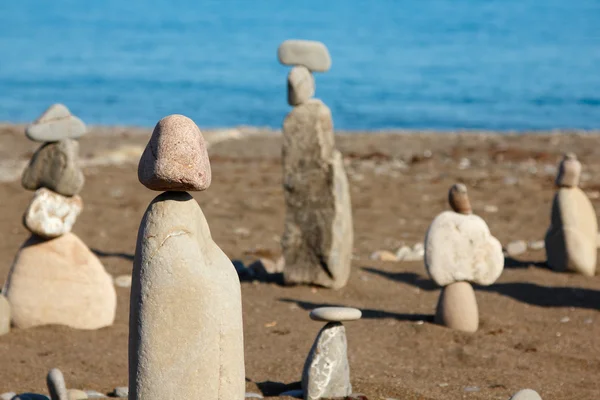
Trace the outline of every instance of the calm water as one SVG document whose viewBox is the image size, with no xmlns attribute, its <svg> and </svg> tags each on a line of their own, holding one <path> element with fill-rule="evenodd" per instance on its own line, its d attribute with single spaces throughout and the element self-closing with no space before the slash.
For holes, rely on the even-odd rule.
<svg viewBox="0 0 600 400">
<path fill-rule="evenodd" d="M 337 129 L 425 128 L 445 129 L 462 128 L 509 129 L 600 128 L 600 0 L 376 0 L 228 1 L 176 0 L 111 0 L 93 1 L 71 0 L 0 0 L 0 121 L 31 121 L 52 102 L 63 102 L 87 123 L 152 126 L 164 115 L 180 112 L 191 117 L 202 127 L 222 127 L 242 124 L 279 127 L 289 108 L 286 103 L 286 76 L 289 69 L 277 63 L 276 51 L 280 42 L 289 38 L 319 39 L 328 45 L 334 62 L 330 72 L 317 75 L 317 93 L 332 109 Z"/>
</svg>

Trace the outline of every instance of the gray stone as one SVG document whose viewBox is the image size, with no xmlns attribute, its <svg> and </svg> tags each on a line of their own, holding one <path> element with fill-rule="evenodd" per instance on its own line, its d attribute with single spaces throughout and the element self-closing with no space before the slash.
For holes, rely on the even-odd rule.
<svg viewBox="0 0 600 400">
<path fill-rule="evenodd" d="M 510 400 L 542 400 L 541 396 L 535 391 L 531 389 L 523 389 L 518 392 L 512 396 Z"/>
<path fill-rule="evenodd" d="M 451 329 L 467 332 L 476 332 L 479 324 L 479 318 L 477 302 L 474 291 L 470 283 L 462 281 L 445 286 L 441 291 L 437 307 L 435 318 L 436 323 L 447 327 Z"/>
<path fill-rule="evenodd" d="M 45 188 L 40 188 L 36 192 L 23 217 L 23 222 L 26 228 L 33 234 L 46 238 L 52 238 L 60 236 L 71 231 L 72 227 L 81 211 L 83 207 L 83 203 L 81 197 L 77 195 L 71 197 L 67 197 Z"/>
<path fill-rule="evenodd" d="M 288 80 L 288 104 L 292 106 L 296 106 L 304 103 L 314 96 L 315 92 L 315 82 L 312 74 L 305 66 L 296 66 L 289 72 L 287 82 Z"/>
<path fill-rule="evenodd" d="M 285 259 L 284 279 L 288 284 L 307 283 L 333 288 L 344 287 L 349 277 L 353 245 L 352 213 L 348 180 L 344 170 L 342 156 L 334 147 L 333 125 L 330 110 L 319 100 L 313 99 L 306 103 L 294 108 L 285 119 L 283 129 L 283 179 L 286 208 L 285 226 L 282 241 L 283 254 Z"/>
<path fill-rule="evenodd" d="M 316 321 L 339 322 L 357 320 L 361 318 L 362 314 L 361 310 L 355 308 L 347 307 L 318 307 L 320 308 L 313 309 L 310 313 L 310 318 Z"/>
<path fill-rule="evenodd" d="M 594 277 L 596 268 L 598 227 L 596 214 L 593 206 L 583 191 L 577 187 L 568 188 L 562 187 L 558 191 L 553 200 L 551 215 L 551 223 L 545 237 L 545 245 L 548 265 L 553 269 L 559 271 L 570 271 Z"/>
<path fill-rule="evenodd" d="M 172 191 L 202 191 L 208 188 L 211 182 L 211 172 L 206 143 L 200 130 L 191 119 L 182 115 L 170 115 L 161 119 L 157 124 L 138 164 L 138 177 L 140 182 L 149 189 L 159 191 L 167 190 Z"/>
<path fill-rule="evenodd" d="M 316 400 L 329 397 L 342 397 L 350 395 L 352 391 L 350 376 L 349 364 L 347 354 L 347 341 L 344 326 L 338 322 L 330 322 L 320 331 L 311 349 L 303 369 L 302 380 L 302 387 L 305 400 Z"/>
<path fill-rule="evenodd" d="M 58 142 L 44 144 L 35 152 L 29 164 L 24 171 L 22 178 L 22 186 L 28 190 L 35 190 L 44 187 L 65 196 L 72 196 L 80 192 L 84 183 L 84 177 L 82 172 L 77 164 L 79 147 L 78 142 L 70 139 L 66 139 Z"/>
<path fill-rule="evenodd" d="M 325 45 L 319 41 L 297 40 L 286 40 L 278 47 L 278 58 L 281 64 L 293 66 L 300 65 L 307 67 L 310 71 L 319 72 L 325 72 L 329 70 L 331 66 L 331 60 L 329 52 Z"/>
<path fill-rule="evenodd" d="M 54 368 L 49 371 L 46 381 L 48 389 L 50 394 L 51 400 L 68 400 L 67 390 L 63 374 L 58 368 Z"/>
<path fill-rule="evenodd" d="M 11 310 L 10 305 L 6 297 L 0 294 L 0 335 L 6 334 L 10 332 Z"/>
<path fill-rule="evenodd" d="M 25 132 L 27 137 L 33 141 L 44 142 L 52 142 L 64 139 L 75 139 L 80 137 L 86 133 L 86 126 L 80 119 L 72 115 L 65 105 L 59 104 L 54 104 L 47 109 L 37 120 L 26 128 Z"/>
<path fill-rule="evenodd" d="M 125 386 L 126 387 L 116 387 L 113 391 L 114 396 L 120 398 L 127 398 L 129 394 L 129 388 Z"/>
<path fill-rule="evenodd" d="M 183 192 L 166 192 L 155 198 L 146 210 L 139 229 L 134 260 L 130 307 L 129 351 L 129 399 L 192 399 L 243 400 L 245 391 L 244 351 L 240 283 L 232 263 L 212 239 L 208 224 L 198 204 L 190 194 Z"/>
</svg>

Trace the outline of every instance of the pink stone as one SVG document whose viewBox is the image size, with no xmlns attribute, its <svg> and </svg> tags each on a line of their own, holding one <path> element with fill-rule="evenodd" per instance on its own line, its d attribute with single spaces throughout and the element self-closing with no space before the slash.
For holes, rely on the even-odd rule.
<svg viewBox="0 0 600 400">
<path fill-rule="evenodd" d="M 206 143 L 199 128 L 190 118 L 176 114 L 165 117 L 158 122 L 140 160 L 138 167 L 138 177 L 140 182 L 149 189 L 159 191 L 202 191 L 208 188 L 211 182 L 211 172 Z"/>
</svg>

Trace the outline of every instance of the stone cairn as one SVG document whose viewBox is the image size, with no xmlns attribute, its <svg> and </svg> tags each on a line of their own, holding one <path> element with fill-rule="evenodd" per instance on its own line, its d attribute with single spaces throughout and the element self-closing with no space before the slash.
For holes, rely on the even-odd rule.
<svg viewBox="0 0 600 400">
<path fill-rule="evenodd" d="M 581 171 L 581 164 L 574 153 L 567 153 L 560 163 L 556 180 L 558 190 L 553 199 L 551 214 L 551 223 L 545 237 L 545 244 L 548 265 L 553 269 L 559 271 L 570 271 L 593 277 L 596 269 L 598 225 L 595 211 L 590 201 L 582 190 L 578 187 Z"/>
<path fill-rule="evenodd" d="M 12 324 L 20 328 L 51 324 L 60 324 L 79 329 L 97 329 L 113 324 L 116 311 L 116 294 L 112 279 L 96 256 L 89 249 L 71 230 L 84 205 L 79 195 L 84 183 L 84 176 L 78 164 L 79 143 L 75 140 L 86 132 L 86 126 L 62 104 L 55 104 L 50 107 L 32 124 L 26 128 L 26 136 L 33 141 L 44 142 L 34 154 L 22 176 L 22 185 L 26 190 L 36 191 L 23 217 L 23 224 L 32 234 L 20 248 L 12 265 L 3 292 L 10 303 Z"/>
<path fill-rule="evenodd" d="M 182 115 L 171 115 L 160 120 L 156 126 L 139 162 L 138 180 L 149 189 L 157 191 L 167 190 L 152 201 L 145 212 L 138 231 L 134 263 L 130 303 L 129 348 L 129 399 L 169 399 L 244 400 L 245 384 L 241 291 L 238 276 L 230 260 L 212 239 L 207 221 L 199 205 L 187 191 L 204 191 L 211 184 L 211 170 L 205 141 L 200 130 L 192 120 Z"/>
<path fill-rule="evenodd" d="M 428 230 L 425 239 L 425 267 L 432 280 L 443 288 L 438 302 L 435 319 L 436 323 L 461 331 L 474 332 L 478 329 L 479 321 L 478 309 L 474 291 L 469 281 L 481 285 L 490 285 L 501 275 L 504 265 L 504 258 L 500 242 L 492 236 L 487 225 L 483 219 L 473 214 L 465 185 L 456 183 L 449 191 L 449 202 L 453 211 L 446 211 L 436 216 Z"/>
<path fill-rule="evenodd" d="M 345 330 L 342 322 L 360 319 L 362 314 L 360 310 L 354 308 L 338 307 L 321 307 L 311 311 L 310 318 L 314 320 L 328 322 L 318 334 L 306 360 L 302 375 L 302 387 L 304 400 L 317 400 L 323 398 L 344 398 L 352 394 L 352 386 L 350 380 L 350 372 L 347 354 L 347 342 Z"/>
<path fill-rule="evenodd" d="M 345 286 L 350 274 L 353 239 L 352 214 L 349 187 L 341 153 L 335 149 L 332 117 L 330 109 L 320 100 L 311 98 L 316 91 L 312 71 L 325 72 L 330 68 L 331 60 L 327 48 L 320 42 L 297 40 L 289 40 L 282 43 L 278 50 L 278 57 L 281 64 L 293 66 L 288 76 L 288 103 L 294 107 L 284 120 L 282 157 L 283 161 L 283 182 L 286 206 L 285 228 L 282 238 L 282 248 L 285 261 L 284 279 L 287 284 L 312 284 L 336 289 Z"/>
</svg>

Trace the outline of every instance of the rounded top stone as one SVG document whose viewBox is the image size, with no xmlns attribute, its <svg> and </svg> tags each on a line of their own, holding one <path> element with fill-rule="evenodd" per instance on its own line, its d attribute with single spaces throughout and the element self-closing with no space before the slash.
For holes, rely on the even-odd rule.
<svg viewBox="0 0 600 400">
<path fill-rule="evenodd" d="M 326 46 L 322 43 L 317 41 L 301 40 L 293 40 L 285 40 L 278 48 L 278 58 L 281 64 L 293 66 L 302 65 L 314 72 L 325 72 L 329 70 L 331 66 L 331 60 L 329 52 Z"/>
<path fill-rule="evenodd" d="M 570 152 L 564 154 L 563 158 L 559 164 L 558 171 L 555 183 L 557 187 L 577 187 L 579 184 L 581 172 L 582 167 L 575 154 Z"/>
<path fill-rule="evenodd" d="M 315 321 L 338 322 L 357 320 L 361 318 L 362 314 L 361 310 L 355 308 L 347 307 L 322 307 L 314 309 L 310 312 L 310 318 Z"/>
<path fill-rule="evenodd" d="M 571 152 L 568 152 L 564 154 L 563 159 L 566 160 L 577 160 L 577 157 L 575 153 Z"/>
<path fill-rule="evenodd" d="M 205 141 L 199 128 L 190 118 L 182 115 L 174 114 L 163 118 L 157 124 L 139 162 L 138 169 L 138 178 L 143 185 L 152 190 L 161 191 L 201 191 L 207 189 L 211 182 L 211 170 Z"/>
<path fill-rule="evenodd" d="M 467 188 L 463 183 L 457 183 L 452 186 L 449 191 L 448 198 L 449 203 L 453 211 L 462 214 L 472 214 L 472 208 L 468 197 Z"/>
<path fill-rule="evenodd" d="M 531 389 L 523 389 L 518 392 L 512 396 L 510 400 L 542 400 L 541 396 L 535 391 Z"/>
</svg>

